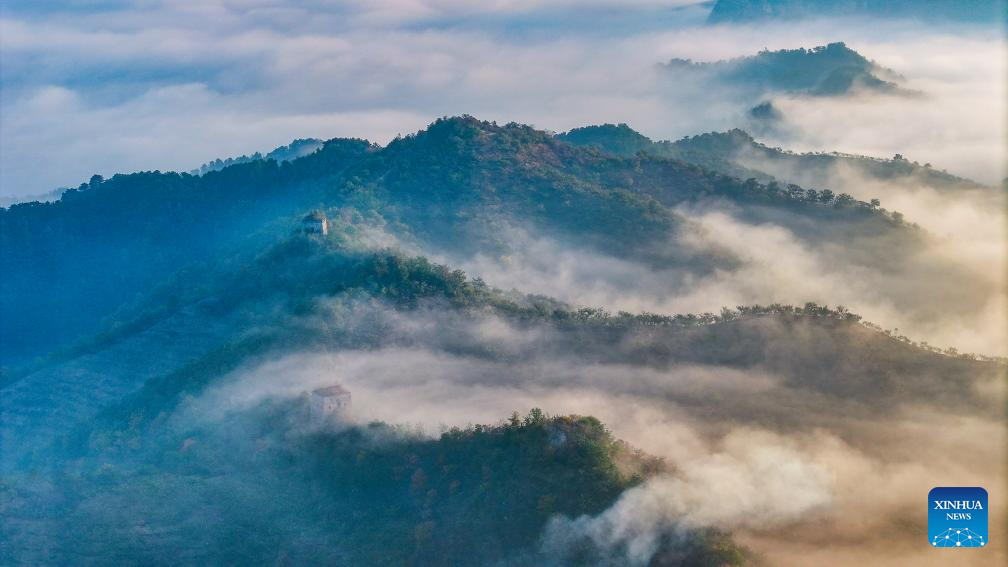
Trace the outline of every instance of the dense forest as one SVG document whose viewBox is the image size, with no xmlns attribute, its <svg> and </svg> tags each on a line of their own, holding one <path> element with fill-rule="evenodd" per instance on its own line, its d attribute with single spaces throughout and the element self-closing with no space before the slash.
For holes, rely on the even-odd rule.
<svg viewBox="0 0 1008 567">
<path fill-rule="evenodd" d="M 547 298 L 505 292 L 427 259 L 354 251 L 350 226 L 338 234 L 289 237 L 241 267 L 230 263 L 168 283 L 135 308 L 130 319 L 74 349 L 57 354 L 7 388 L 5 420 L 22 420 L 18 438 L 4 437 L 7 450 L 20 452 L 19 465 L 7 471 L 4 504 L 6 538 L 36 558 L 87 564 L 110 557 L 127 564 L 142 564 L 170 553 L 184 562 L 302 563 L 323 560 L 341 564 L 523 564 L 603 565 L 613 551 L 590 539 L 543 537 L 550 518 L 598 514 L 628 489 L 656 475 L 676 475 L 675 469 L 614 439 L 599 421 L 589 417 L 547 417 L 539 409 L 496 425 L 448 429 L 432 441 L 428 435 L 378 423 L 313 426 L 300 399 L 266 398 L 248 409 L 211 417 L 191 404 L 211 394 L 216 384 L 249 364 L 296 352 L 367 352 L 395 345 L 504 364 L 508 374 L 523 373 L 518 361 L 549 363 L 571 359 L 582 365 L 630 365 L 642 373 L 672 365 L 698 364 L 758 374 L 769 370 L 785 378 L 793 401 L 781 407 L 779 393 L 713 400 L 695 391 L 670 394 L 680 407 L 698 416 L 721 415 L 719 423 L 773 423 L 783 431 L 808 427 L 840 406 L 848 417 L 868 417 L 883 408 L 940 401 L 944 409 L 957 406 L 995 416 L 999 410 L 972 391 L 974 380 L 999 373 L 998 362 L 936 350 L 867 323 L 841 307 L 772 305 L 724 309 L 721 313 L 671 315 L 616 313 L 590 308 L 575 309 Z M 15 408 L 30 395 L 40 402 L 39 380 L 78 374 L 92 364 L 110 376 L 108 363 L 166 326 L 178 328 L 183 317 L 227 323 L 220 347 L 205 344 L 203 353 L 151 378 L 89 420 L 77 413 L 78 427 L 46 446 L 33 419 Z M 721 530 L 668 531 L 655 551 L 654 565 L 742 565 L 758 560 Z M 495 317 L 540 340 L 514 351 L 470 333 L 471 324 Z M 58 530 L 61 544 L 39 550 L 33 542 Z M 403 316 L 431 320 L 417 332 L 401 322 Z M 45 482 L 17 473 L 23 470 L 53 470 Z M 504 376 L 462 377 L 492 385 Z M 120 380 L 135 380 L 128 366 L 120 368 Z M 208 528 L 200 519 L 210 516 L 223 519 Z M 48 415 L 50 428 L 68 416 Z M 631 380 L 618 388 L 648 388 Z M 59 502 L 48 500 L 58 485 Z"/>
<path fill-rule="evenodd" d="M 1006 0 L 721 0 L 542 2 L 205 0 L 201 1 L 6 2 L 0 14 L 0 566 L 274 567 L 726 567 L 907 565 L 1008 566 L 1008 494 L 1001 490 L 1008 472 L 1008 235 L 1003 112 Z M 923 507 L 939 486 L 987 499 L 964 525 Z"/>
<path fill-rule="evenodd" d="M 680 160 L 729 175 L 745 179 L 751 177 L 763 183 L 775 182 L 805 184 L 813 180 L 830 180 L 838 166 L 848 167 L 872 181 L 924 186 L 942 191 L 971 190 L 991 190 L 986 186 L 939 169 L 928 163 L 921 164 L 898 153 L 890 158 L 882 158 L 833 152 L 800 153 L 765 145 L 741 129 L 688 136 L 678 140 L 655 142 L 635 131 L 625 124 L 606 124 L 579 128 L 559 135 L 560 139 L 578 145 L 593 146 L 610 153 L 630 156 L 640 152 Z M 840 197 L 830 190 L 825 196 L 816 191 L 814 199 L 834 204 Z"/>
<path fill-rule="evenodd" d="M 96 323 L 155 283 L 182 269 L 191 269 L 221 253 L 253 255 L 264 245 L 289 232 L 295 217 L 306 209 L 351 207 L 404 241 L 418 241 L 463 255 L 500 249 L 500 227 L 507 223 L 524 225 L 610 253 L 629 255 L 657 265 L 688 265 L 703 272 L 712 259 L 686 257 L 681 249 L 657 248 L 670 231 L 685 230 L 683 219 L 672 209 L 681 204 L 725 200 L 748 206 L 752 218 L 787 218 L 797 227 L 819 222 L 819 230 L 806 236 L 819 239 L 827 226 L 872 233 L 907 232 L 865 203 L 840 194 L 835 200 L 809 199 L 801 188 L 738 178 L 661 155 L 619 156 L 565 143 L 549 134 L 516 124 L 498 125 L 465 117 L 439 120 L 428 129 L 380 148 L 361 140 L 334 139 L 312 154 L 292 161 L 258 160 L 197 176 L 181 173 L 147 172 L 92 179 L 53 203 L 27 203 L 0 210 L 0 243 L 5 248 L 0 306 L 7 315 L 0 323 L 3 364 L 17 364 L 97 329 Z"/>
<path fill-rule="evenodd" d="M 59 471 L 52 480 L 64 489 L 55 525 L 46 525 L 40 515 L 51 515 L 58 510 L 32 507 L 52 487 L 41 484 L 6 485 L 2 490 L 6 540 L 18 546 L 40 536 L 39 530 L 57 530 L 62 534 L 39 560 L 82 564 L 115 563 L 129 566 L 156 563 L 168 555 L 185 564 L 225 564 L 466 565 L 550 563 L 569 565 L 596 565 L 599 553 L 589 542 L 542 548 L 538 537 L 551 517 L 599 513 L 611 504 L 622 491 L 665 469 L 665 464 L 618 441 L 595 418 L 576 416 L 550 417 L 537 410 L 500 423 L 449 429 L 435 438 L 378 422 L 323 430 L 306 429 L 302 406 L 294 402 L 260 406 L 236 423 L 220 428 L 193 428 L 136 459 L 85 459 Z M 750 554 L 716 531 L 703 531 L 683 544 L 669 540 L 662 551 L 672 565 L 741 565 Z M 227 518 L 207 526 L 206 517 Z"/>
<path fill-rule="evenodd" d="M 45 363 L 52 365 L 113 349 L 132 335 L 180 315 L 229 322 L 221 343 L 162 376 L 155 376 L 64 440 L 69 452 L 95 446 L 96 439 L 128 438 L 160 424 L 185 399 L 201 395 L 213 381 L 253 359 L 266 359 L 279 353 L 311 348 L 332 352 L 348 349 L 373 349 L 392 344 L 422 344 L 435 349 L 498 360 L 503 353 L 443 328 L 434 339 L 403 334 L 386 310 L 423 315 L 441 311 L 456 313 L 463 321 L 497 316 L 528 332 L 549 327 L 551 336 L 524 357 L 577 356 L 579 360 L 661 367 L 674 362 L 725 366 L 749 370 L 768 367 L 786 379 L 792 386 L 876 406 L 896 401 L 944 399 L 947 404 L 979 404 L 968 386 L 977 376 L 996 371 L 991 358 L 935 349 L 869 323 L 844 309 L 809 304 L 798 308 L 784 305 L 744 306 L 715 313 L 673 315 L 610 313 L 600 309 L 571 307 L 548 298 L 516 295 L 496 290 L 462 272 L 421 258 L 348 252 L 338 241 L 321 243 L 300 236 L 272 248 L 239 271 L 212 274 L 210 288 L 181 280 L 165 286 L 120 325 L 69 351 L 56 353 Z M 322 307 L 324 297 L 344 306 L 333 312 Z M 38 395 L 28 383 L 13 391 L 23 395 Z M 612 351 L 604 344 L 645 345 Z M 16 446 L 31 447 L 31 437 L 25 432 Z M 781 342 L 783 337 L 802 337 L 798 340 Z M 28 382 L 40 374 L 27 374 Z"/>
<path fill-rule="evenodd" d="M 152 564 L 171 556 L 181 564 L 488 565 L 756 565 L 762 560 L 732 533 L 739 520 L 693 518 L 686 507 L 666 512 L 643 528 L 615 512 L 629 499 L 676 486 L 664 500 L 685 498 L 729 457 L 664 459 L 616 437 L 593 412 L 602 412 L 654 449 L 664 446 L 624 422 L 645 407 L 693 423 L 698 444 L 757 427 L 773 436 L 828 430 L 840 445 L 884 461 L 888 449 L 873 432 L 882 415 L 913 411 L 967 411 L 978 420 L 998 420 L 1003 408 L 986 390 L 1004 374 L 1004 360 L 929 345 L 865 320 L 847 308 L 816 303 L 723 304 L 716 312 L 617 310 L 501 286 L 473 266 L 524 266 L 515 232 L 558 243 L 572 257 L 598 271 L 639 268 L 662 275 L 659 287 L 689 290 L 737 270 L 749 259 L 725 249 L 698 247 L 706 214 L 786 228 L 803 247 L 826 249 L 832 260 L 879 272 L 916 269 L 906 258 L 927 257 L 927 232 L 875 202 L 783 181 L 739 157 L 752 150 L 766 159 L 815 165 L 820 159 L 849 160 L 880 180 L 919 176 L 953 188 L 960 180 L 902 160 L 875 161 L 853 156 L 794 154 L 760 145 L 741 130 L 656 143 L 623 124 L 584 127 L 558 135 L 517 124 L 500 125 L 466 116 L 439 120 L 382 148 L 363 140 L 335 139 L 295 160 L 255 159 L 199 174 L 150 172 L 94 178 L 52 203 L 19 204 L 0 212 L 5 277 L 2 286 L 4 369 L 0 382 L 3 541 L 0 560 L 13 563 Z M 306 401 L 315 387 L 335 381 L 353 393 L 353 409 L 320 423 Z M 301 220 L 309 209 L 326 219 L 326 231 L 307 230 Z M 546 413 L 560 401 L 577 404 L 574 410 Z M 506 415 L 496 424 L 466 416 Z"/>
</svg>

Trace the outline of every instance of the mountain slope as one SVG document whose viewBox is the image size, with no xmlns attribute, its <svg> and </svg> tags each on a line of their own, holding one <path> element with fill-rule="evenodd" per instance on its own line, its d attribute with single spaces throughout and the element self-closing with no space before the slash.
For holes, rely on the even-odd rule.
<svg viewBox="0 0 1008 567">
<path fill-rule="evenodd" d="M 501 227 L 521 225 L 565 241 L 659 265 L 689 265 L 698 270 L 712 269 L 709 259 L 690 258 L 687 249 L 662 245 L 669 237 L 691 230 L 673 207 L 716 200 L 737 203 L 757 219 L 772 213 L 806 226 L 810 222 L 830 224 L 843 231 L 889 232 L 900 229 L 859 202 L 844 202 L 845 207 L 826 207 L 798 198 L 780 188 L 740 180 L 660 156 L 622 158 L 561 142 L 548 134 L 515 124 L 501 126 L 464 117 L 436 121 L 427 130 L 378 148 L 360 140 L 331 140 L 318 152 L 289 162 L 255 161 L 199 176 L 153 172 L 98 178 L 64 194 L 58 202 L 21 204 L 0 211 L 1 263 L 6 275 L 0 288 L 0 343 L 4 365 L 18 365 L 94 330 L 101 319 L 173 273 L 234 256 L 253 257 L 262 246 L 291 231 L 304 210 L 348 208 L 379 222 L 392 238 L 454 255 L 501 254 Z"/>
<path fill-rule="evenodd" d="M 277 244 L 248 265 L 234 265 L 206 273 L 204 286 L 182 283 L 159 293 L 133 317 L 146 325 L 126 323 L 79 353 L 42 366 L 4 388 L 5 445 L 9 459 L 30 448 L 42 448 L 77 426 L 68 448 L 96 447 L 117 438 L 116 448 L 174 413 L 184 399 L 202 396 L 216 381 L 248 364 L 301 351 L 335 352 L 396 346 L 464 354 L 474 358 L 531 360 L 576 357 L 581 363 L 624 364 L 646 368 L 682 364 L 716 365 L 751 372 L 771 370 L 791 387 L 872 406 L 913 400 L 976 404 L 968 384 L 978 376 L 996 372 L 996 365 L 974 359 L 950 357 L 861 324 L 858 316 L 813 305 L 797 308 L 777 305 L 724 310 L 720 315 L 612 315 L 588 307 L 577 311 L 549 299 L 502 293 L 458 271 L 417 258 L 349 251 L 334 240 L 297 237 Z M 503 355 L 456 331 L 488 317 L 499 318 L 525 333 L 544 336 L 529 353 Z M 400 317 L 425 317 L 438 310 L 446 314 L 421 328 L 439 330 L 431 335 L 414 333 L 397 321 Z M 186 338 L 159 354 L 155 364 L 138 365 L 154 343 L 172 335 Z M 178 306 L 168 311 L 159 308 L 161 295 L 177 298 Z M 700 401 L 686 397 L 680 401 L 687 407 Z"/>
<path fill-rule="evenodd" d="M 449 429 L 434 438 L 372 421 L 381 410 L 406 423 L 410 409 L 432 403 L 441 423 L 465 425 L 462 408 L 513 403 L 516 391 L 572 403 L 596 391 L 610 405 L 645 399 L 715 428 L 758 427 L 780 432 L 831 430 L 870 451 L 879 416 L 924 411 L 964 411 L 978 419 L 1000 419 L 1003 407 L 984 388 L 1004 376 L 1003 362 L 935 350 L 873 326 L 841 308 L 756 306 L 698 315 L 618 314 L 495 289 L 457 270 L 419 258 L 371 248 L 369 221 L 346 222 L 336 215 L 329 235 L 282 235 L 250 257 L 244 249 L 195 271 L 178 274 L 118 313 L 101 334 L 42 360 L 0 389 L 3 538 L 0 560 L 13 563 L 156 563 L 169 556 L 181 564 L 291 562 L 355 565 L 389 561 L 405 565 L 534 564 L 591 565 L 623 558 L 589 533 L 552 540 L 545 537 L 554 520 L 599 517 L 630 488 L 657 478 L 678 478 L 677 463 L 665 464 L 618 442 L 595 418 L 548 418 L 537 410 L 499 425 Z M 743 565 L 756 560 L 716 526 L 662 523 L 651 557 L 681 565 Z M 316 424 L 302 397 L 314 387 L 339 382 L 353 392 L 355 412 L 336 422 Z M 416 203 L 405 200 L 396 218 L 410 219 Z M 582 160 L 612 160 L 591 150 Z M 405 183 L 388 183 L 389 191 L 407 191 Z"/>
<path fill-rule="evenodd" d="M 422 388 L 436 376 L 453 376 L 446 404 L 465 404 L 466 390 L 597 389 L 615 399 L 633 392 L 662 400 L 695 419 L 715 419 L 719 427 L 758 425 L 784 431 L 847 427 L 837 420 L 854 420 L 851 436 L 884 413 L 940 407 L 995 419 L 1002 410 L 979 386 L 1004 374 L 1003 363 L 940 352 L 865 324 L 848 312 L 814 305 L 753 307 L 699 315 L 611 314 L 493 289 L 454 270 L 417 258 L 354 252 L 334 233 L 325 238 L 296 236 L 267 249 L 249 265 L 227 264 L 162 293 L 180 304 L 166 313 L 158 296 L 135 316 L 146 324 L 126 323 L 77 354 L 44 366 L 2 389 L 4 442 L 4 552 L 13 561 L 85 562 L 96 556 L 145 561 L 172 555 L 189 564 L 237 557 L 255 563 L 281 557 L 294 561 L 369 564 L 393 549 L 402 564 L 484 564 L 489 561 L 539 562 L 560 557 L 572 565 L 596 563 L 590 538 L 575 548 L 538 547 L 546 520 L 557 515 L 598 514 L 625 489 L 655 474 L 676 473 L 615 441 L 595 419 L 546 419 L 536 413 L 508 425 L 451 430 L 433 442 L 380 424 L 316 431 L 299 400 L 301 389 L 336 378 L 349 386 L 359 407 L 396 404 L 396 388 Z M 717 532 L 676 530 L 655 554 L 687 564 L 747 564 L 751 557 Z M 432 352 L 416 367 L 397 361 L 412 352 Z M 22 476 L 21 470 L 57 471 L 50 480 Z M 734 374 L 741 383 L 726 386 L 716 374 Z M 41 545 L 56 531 L 66 546 Z M 676 371 L 708 368 L 685 381 Z M 394 362 L 392 375 L 382 370 L 383 361 Z M 514 330 L 483 334 L 487 326 Z M 216 517 L 209 527 L 199 518 Z"/>
<path fill-rule="evenodd" d="M 827 180 L 836 174 L 838 168 L 847 168 L 875 181 L 924 186 L 943 191 L 986 189 L 985 186 L 934 168 L 929 164 L 922 165 L 911 161 L 898 154 L 892 160 L 838 153 L 798 153 L 770 147 L 758 142 L 742 130 L 733 130 L 728 132 L 705 134 L 684 138 L 673 143 L 663 143 L 655 152 L 705 164 L 714 169 L 720 170 L 722 164 L 731 164 L 736 167 L 758 168 L 785 182 L 807 185 L 814 180 Z"/>
<path fill-rule="evenodd" d="M 279 231 L 288 232 L 290 226 L 270 227 L 270 223 L 289 215 L 295 215 L 317 204 L 328 180 L 370 150 L 368 143 L 357 140 L 333 140 L 322 150 L 293 164 L 259 160 L 196 178 L 187 174 L 151 172 L 121 175 L 105 180 L 96 176 L 90 183 L 64 193 L 57 203 L 22 203 L 0 211 L 0 267 L 7 275 L 0 284 L 0 345 L 0 359 L 5 365 L 29 359 L 96 328 L 96 323 L 134 296 L 186 266 L 209 260 L 222 249 L 243 248 L 252 251 Z"/>
<path fill-rule="evenodd" d="M 164 443 L 159 453 L 146 455 L 151 466 L 135 468 L 122 460 L 78 461 L 58 477 L 64 499 L 48 505 L 44 515 L 31 504 L 45 498 L 46 485 L 24 481 L 2 487 L 5 545 L 0 554 L 4 561 L 91 564 L 97 560 L 131 565 L 157 563 L 170 556 L 176 564 L 278 563 L 346 565 L 488 565 L 562 560 L 569 565 L 592 565 L 591 556 L 578 560 L 581 550 L 539 549 L 539 536 L 550 517 L 597 513 L 609 506 L 624 490 L 665 469 L 660 461 L 639 453 L 613 437 L 598 420 L 584 416 L 547 417 L 537 410 L 499 425 L 477 425 L 429 438 L 381 423 L 312 432 L 301 430 L 291 416 L 300 410 L 296 403 L 264 404 L 241 421 L 242 432 L 199 427 Z M 707 529 L 693 537 L 685 555 L 689 565 L 742 565 L 749 555 L 722 535 Z M 62 535 L 49 541 L 48 531 Z"/>
<path fill-rule="evenodd" d="M 714 171 L 740 178 L 752 177 L 764 183 L 775 181 L 811 186 L 822 184 L 835 175 L 837 168 L 848 168 L 873 181 L 924 186 L 941 191 L 970 190 L 982 190 L 990 188 L 975 182 L 935 168 L 930 164 L 920 164 L 909 160 L 898 154 L 892 160 L 835 152 L 801 153 L 770 147 L 757 141 L 747 132 L 737 129 L 725 132 L 715 132 L 686 137 L 679 140 L 654 142 L 623 124 L 582 127 L 557 136 L 563 140 L 574 144 L 592 146 L 617 155 L 632 155 L 638 152 L 681 160 Z"/>
</svg>

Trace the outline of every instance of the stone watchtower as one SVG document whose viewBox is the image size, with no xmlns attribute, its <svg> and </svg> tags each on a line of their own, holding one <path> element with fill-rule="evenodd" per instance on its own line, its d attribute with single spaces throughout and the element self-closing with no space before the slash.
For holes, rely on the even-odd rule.
<svg viewBox="0 0 1008 567">
<path fill-rule="evenodd" d="M 313 421 L 318 422 L 323 422 L 337 415 L 343 411 L 349 409 L 351 402 L 351 396 L 350 392 L 340 385 L 334 385 L 326 387 L 319 388 L 312 391 L 308 394 L 308 405 L 310 414 Z"/>
<path fill-rule="evenodd" d="M 316 234 L 327 235 L 329 228 L 329 222 L 325 214 L 318 210 L 314 210 L 306 215 L 302 219 L 301 228 L 303 233 L 310 234 Z"/>
</svg>

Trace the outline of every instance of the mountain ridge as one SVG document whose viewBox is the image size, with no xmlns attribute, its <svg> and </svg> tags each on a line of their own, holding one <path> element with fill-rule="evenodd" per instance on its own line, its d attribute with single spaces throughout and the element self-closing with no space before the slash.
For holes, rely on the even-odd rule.
<svg viewBox="0 0 1008 567">
<path fill-rule="evenodd" d="M 27 343 L 51 350 L 94 321 L 113 313 L 115 306 L 157 280 L 195 262 L 211 260 L 218 251 L 240 246 L 253 250 L 287 232 L 295 215 L 308 209 L 349 205 L 382 221 L 401 238 L 420 239 L 467 254 L 499 248 L 497 225 L 502 221 L 526 223 L 555 236 L 580 240 L 584 245 L 653 262 L 689 262 L 681 250 L 655 247 L 669 232 L 687 229 L 675 208 L 680 203 L 716 198 L 760 205 L 835 224 L 856 223 L 875 226 L 874 230 L 893 230 L 889 221 L 873 213 L 868 205 L 851 200 L 846 208 L 824 207 L 754 181 L 743 181 L 662 156 L 621 158 L 563 143 L 548 134 L 515 124 L 499 126 L 470 117 L 438 120 L 428 129 L 380 148 L 362 140 L 333 139 L 312 154 L 287 162 L 261 160 L 235 165 L 197 177 L 188 174 L 148 172 L 93 179 L 50 204 L 20 204 L 0 211 L 0 241 L 9 252 L 2 256 L 4 272 L 16 275 L 3 281 L 1 303 L 8 316 L 0 324 L 7 358 Z M 11 327 L 28 319 L 27 305 L 37 312 L 73 313 L 56 326 Z M 86 305 L 74 298 L 83 294 L 90 298 Z M 132 260 L 140 254 L 147 258 L 143 264 Z"/>
<path fill-rule="evenodd" d="M 711 132 L 687 136 L 674 141 L 667 140 L 653 141 L 624 124 L 605 124 L 576 128 L 557 136 L 570 143 L 590 146 L 619 155 L 633 155 L 641 151 L 673 158 L 692 163 L 739 178 L 754 177 L 761 182 L 767 183 L 775 180 L 775 176 L 759 169 L 759 161 L 764 160 L 793 162 L 794 167 L 813 168 L 815 173 L 795 183 L 805 185 L 809 177 L 828 178 L 828 168 L 842 161 L 863 171 L 874 179 L 881 180 L 907 181 L 911 179 L 940 190 L 965 189 L 991 189 L 985 185 L 932 167 L 930 163 L 922 165 L 899 154 L 890 159 L 840 152 L 797 152 L 770 146 L 758 141 L 747 131 L 737 128 L 721 132 Z M 741 156 L 757 163 L 752 166 L 746 166 Z M 788 179 L 776 179 L 785 182 L 793 182 Z"/>
</svg>

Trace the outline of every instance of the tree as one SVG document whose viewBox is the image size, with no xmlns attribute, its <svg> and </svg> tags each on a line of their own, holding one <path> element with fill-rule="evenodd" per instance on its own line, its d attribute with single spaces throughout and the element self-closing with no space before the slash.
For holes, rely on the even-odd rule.
<svg viewBox="0 0 1008 567">
<path fill-rule="evenodd" d="M 521 424 L 521 417 L 517 411 L 513 412 L 508 421 L 511 427 L 519 427 Z"/>
<path fill-rule="evenodd" d="M 525 424 L 528 425 L 540 426 L 545 423 L 546 419 L 544 412 L 539 408 L 532 408 L 529 413 L 525 419 Z"/>
<path fill-rule="evenodd" d="M 854 202 L 854 198 L 850 195 L 845 193 L 842 193 L 836 197 L 834 202 L 835 206 L 839 208 L 847 206 Z"/>
</svg>

